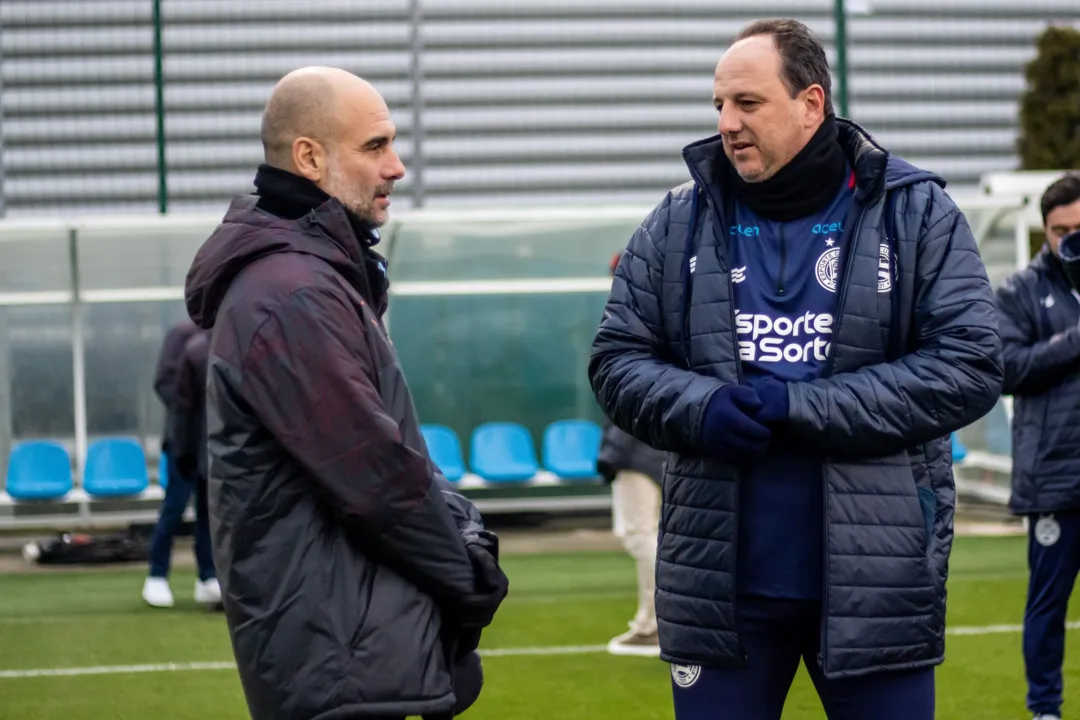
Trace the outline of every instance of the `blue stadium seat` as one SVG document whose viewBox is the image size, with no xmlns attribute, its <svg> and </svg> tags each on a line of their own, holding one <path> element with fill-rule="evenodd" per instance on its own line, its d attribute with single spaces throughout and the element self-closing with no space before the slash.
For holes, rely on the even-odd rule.
<svg viewBox="0 0 1080 720">
<path fill-rule="evenodd" d="M 158 483 L 162 489 L 167 488 L 169 479 L 168 472 L 168 459 L 167 454 L 163 451 L 159 453 Z"/>
<path fill-rule="evenodd" d="M 61 498 L 73 489 L 73 477 L 70 457 L 62 445 L 49 441 L 27 441 L 15 445 L 12 449 L 9 460 L 6 478 L 6 490 L 9 496 L 16 500 L 53 500 Z"/>
<path fill-rule="evenodd" d="M 462 478 L 466 471 L 461 445 L 455 432 L 448 427 L 440 425 L 422 425 L 421 430 L 431 458 L 434 463 L 450 482 L 456 482 Z"/>
<path fill-rule="evenodd" d="M 503 482 L 524 481 L 533 478 L 539 470 L 539 466 L 532 437 L 525 427 L 517 423 L 497 422 L 482 423 L 474 429 L 471 440 L 470 466 L 475 473 L 485 480 L 493 482 Z"/>
<path fill-rule="evenodd" d="M 83 483 L 83 488 L 89 495 L 99 497 L 115 497 L 137 495 L 146 490 L 149 483 L 146 457 L 142 447 L 134 438 L 109 438 L 92 442 L 88 448 Z"/>
<path fill-rule="evenodd" d="M 572 479 L 595 478 L 597 474 L 596 462 L 600 446 L 602 431 L 597 424 L 587 420 L 564 420 L 551 423 L 545 430 L 543 438 L 543 464 L 546 469 L 563 479 Z"/>
<path fill-rule="evenodd" d="M 954 463 L 959 463 L 965 459 L 967 452 L 967 448 L 960 440 L 957 434 L 953 432 L 952 436 L 952 458 Z"/>
</svg>

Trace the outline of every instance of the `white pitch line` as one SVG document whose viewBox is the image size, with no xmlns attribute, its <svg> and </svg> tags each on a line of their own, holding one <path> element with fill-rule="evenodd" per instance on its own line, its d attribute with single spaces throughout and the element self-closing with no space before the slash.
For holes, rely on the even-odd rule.
<svg viewBox="0 0 1080 720">
<path fill-rule="evenodd" d="M 577 646 L 530 647 L 520 648 L 501 648 L 481 650 L 480 654 L 485 657 L 530 656 L 557 655 L 589 654 L 606 652 L 607 645 Z"/>
<path fill-rule="evenodd" d="M 1011 625 L 997 625 L 970 627 L 966 627 L 946 628 L 946 635 L 978 635 L 1001 634 L 1017 633 L 1022 632 L 1024 626 L 1016 624 Z M 1066 629 L 1071 630 L 1080 629 L 1080 621 L 1072 621 L 1066 623 Z"/>
<path fill-rule="evenodd" d="M 230 670 L 235 669 L 234 662 L 192 662 L 152 664 L 13 670 L 0 670 L 0 679 L 11 679 L 70 676 L 191 671 Z M 500 648 L 482 650 L 480 655 L 487 657 L 542 656 L 559 656 L 581 654 L 597 654 L 606 652 L 607 645 L 576 645 L 567 646 Z M 946 635 L 967 636 L 1018 633 L 1022 631 L 1022 625 L 1003 625 L 963 626 L 946 629 Z M 1066 623 L 1066 628 L 1070 630 L 1080 629 L 1080 620 Z"/>
<path fill-rule="evenodd" d="M 188 671 L 235 669 L 235 662 L 192 662 L 190 663 L 172 663 L 110 666 L 17 670 L 0 671 L 0 679 L 90 675 Z"/>
</svg>

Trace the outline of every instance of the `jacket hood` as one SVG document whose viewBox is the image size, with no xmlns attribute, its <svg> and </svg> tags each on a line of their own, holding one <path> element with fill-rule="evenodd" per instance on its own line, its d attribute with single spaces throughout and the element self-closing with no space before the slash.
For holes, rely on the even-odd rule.
<svg viewBox="0 0 1080 720">
<path fill-rule="evenodd" d="M 258 196 L 248 195 L 235 198 L 219 225 L 197 252 L 185 281 L 185 300 L 189 317 L 200 327 L 206 329 L 213 327 L 219 307 L 234 278 L 246 267 L 260 258 L 279 253 L 301 253 L 315 256 L 327 262 L 352 282 L 356 283 L 362 261 L 362 250 L 349 221 L 345 208 L 335 199 L 329 200 L 297 220 L 279 218 L 255 208 Z"/>
<path fill-rule="evenodd" d="M 921 169 L 904 160 L 889 154 L 864 128 L 849 120 L 837 117 L 838 142 L 842 147 L 850 165 L 854 169 L 856 178 L 856 197 L 861 200 L 878 194 L 886 190 L 923 181 L 934 182 L 944 187 L 946 182 L 938 175 Z M 722 136 L 718 134 L 692 143 L 684 148 L 683 156 L 694 180 L 708 188 L 722 184 L 718 176 L 715 163 L 729 163 L 722 146 Z"/>
</svg>

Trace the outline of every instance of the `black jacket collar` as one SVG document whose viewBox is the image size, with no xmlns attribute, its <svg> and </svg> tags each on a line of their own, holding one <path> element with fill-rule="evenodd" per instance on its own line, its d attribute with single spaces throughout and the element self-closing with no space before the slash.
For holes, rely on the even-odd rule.
<svg viewBox="0 0 1080 720">
<path fill-rule="evenodd" d="M 260 164 L 254 180 L 258 200 L 256 208 L 282 219 L 298 220 L 330 203 L 341 204 L 311 181 L 288 171 L 265 164 Z M 363 245 L 370 247 L 376 245 L 380 241 L 379 233 L 342 206 L 352 231 Z M 317 213 L 321 215 L 332 215 L 337 213 Z"/>
<path fill-rule="evenodd" d="M 886 185 L 886 173 L 889 155 L 863 128 L 849 120 L 837 118 L 837 138 L 850 167 L 854 169 L 856 189 L 855 198 L 861 201 L 875 197 L 884 192 Z M 712 199 L 721 205 L 721 197 L 731 197 L 732 189 L 720 169 L 731 166 L 723 151 L 721 135 L 715 135 L 688 145 L 683 151 L 683 157 L 693 178 L 708 191 Z"/>
</svg>

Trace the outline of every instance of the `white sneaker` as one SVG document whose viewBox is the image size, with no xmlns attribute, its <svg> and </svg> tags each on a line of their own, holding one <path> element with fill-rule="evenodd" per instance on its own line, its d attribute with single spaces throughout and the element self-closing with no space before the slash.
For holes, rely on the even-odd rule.
<svg viewBox="0 0 1080 720">
<path fill-rule="evenodd" d="M 642 633 L 632 630 L 612 639 L 607 646 L 607 652 L 614 655 L 648 657 L 658 657 L 660 650 L 658 642 L 658 636 L 656 632 L 648 633 Z"/>
<path fill-rule="evenodd" d="M 196 581 L 194 593 L 195 602 L 202 604 L 215 604 L 221 602 L 221 591 L 219 583 L 216 578 L 212 578 L 205 581 Z"/>
<path fill-rule="evenodd" d="M 174 606 L 174 599 L 169 585 L 167 579 L 158 577 L 147 577 L 144 583 L 142 594 L 143 599 L 151 606 L 162 608 L 170 608 Z"/>
<path fill-rule="evenodd" d="M 1062 720 L 1059 716 L 1047 714 L 1034 715 L 1033 720 Z"/>
</svg>

